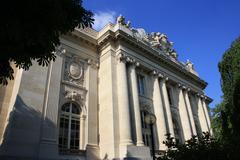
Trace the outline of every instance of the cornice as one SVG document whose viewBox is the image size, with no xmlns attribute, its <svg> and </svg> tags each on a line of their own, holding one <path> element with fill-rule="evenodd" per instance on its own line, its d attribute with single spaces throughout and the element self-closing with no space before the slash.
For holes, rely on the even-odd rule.
<svg viewBox="0 0 240 160">
<path fill-rule="evenodd" d="M 85 44 L 91 47 L 96 47 L 97 49 L 98 45 L 97 40 L 92 37 L 93 36 L 88 35 L 82 31 L 80 30 L 75 29 L 73 32 L 70 32 L 64 35 L 61 36 L 64 37 L 69 37 L 77 40 L 84 43 Z"/>
<path fill-rule="evenodd" d="M 168 68 L 169 67 L 173 69 L 182 75 L 183 75 L 200 84 L 201 88 L 203 89 L 207 86 L 207 82 L 201 79 L 197 76 L 192 73 L 191 73 L 184 68 L 184 67 L 180 62 L 176 61 L 175 62 L 165 55 L 160 53 L 161 52 L 157 51 L 148 45 L 126 33 L 124 31 L 118 30 L 115 32 L 108 30 L 108 31 L 104 33 L 100 38 L 99 36 L 98 43 L 100 48 L 104 46 L 101 45 L 103 45 L 110 41 L 124 41 L 128 44 L 137 49 L 148 55 L 154 60 L 158 59 L 158 63 L 164 63 L 167 67 Z"/>
</svg>

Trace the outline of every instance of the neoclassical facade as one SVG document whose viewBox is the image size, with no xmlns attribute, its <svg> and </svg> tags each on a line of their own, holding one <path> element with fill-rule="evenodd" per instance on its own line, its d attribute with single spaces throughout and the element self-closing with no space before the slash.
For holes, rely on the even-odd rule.
<svg viewBox="0 0 240 160">
<path fill-rule="evenodd" d="M 198 75 L 190 61 L 186 63 L 180 62 L 173 47 L 173 43 L 169 41 L 166 35 L 159 33 L 148 33 L 143 29 L 131 28 L 130 22 L 125 23 L 124 16 L 119 16 L 115 25 L 110 23 L 98 32 L 90 28 L 82 29 L 76 29 L 72 32 L 61 37 L 61 45 L 56 51 L 57 59 L 47 67 L 40 67 L 35 62 L 29 71 L 15 69 L 15 80 L 10 82 L 7 86 L 0 86 L 0 159 L 13 160 L 17 159 L 28 160 L 36 159 L 41 160 L 84 160 L 136 158 L 141 160 L 151 159 L 150 147 L 153 136 L 157 152 L 167 149 L 163 143 L 166 133 L 170 133 L 174 137 L 183 143 L 194 135 L 199 135 L 203 132 L 211 132 L 210 119 L 208 109 L 208 105 L 212 100 L 204 94 L 204 90 L 207 85 Z M 145 116 L 150 113 L 156 115 L 156 122 L 153 127 L 153 133 L 151 133 L 149 126 L 145 121 Z"/>
</svg>

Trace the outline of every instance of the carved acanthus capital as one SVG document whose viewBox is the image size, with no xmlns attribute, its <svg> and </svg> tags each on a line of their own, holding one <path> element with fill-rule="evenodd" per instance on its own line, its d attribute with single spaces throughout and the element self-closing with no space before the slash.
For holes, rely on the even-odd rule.
<svg viewBox="0 0 240 160">
<path fill-rule="evenodd" d="M 187 87 L 183 85 L 182 88 L 183 90 L 187 90 Z"/>
<path fill-rule="evenodd" d="M 126 63 L 127 61 L 127 57 L 124 53 L 120 52 L 121 53 L 117 54 L 117 58 L 118 62 L 121 62 Z"/>
<path fill-rule="evenodd" d="M 95 61 L 91 59 L 88 59 L 87 62 L 87 64 L 93 68 L 98 69 L 99 69 L 99 62 Z"/>
<path fill-rule="evenodd" d="M 61 56 L 66 53 L 66 49 L 61 45 L 57 46 L 59 47 L 56 47 L 54 52 L 52 53 L 59 55 L 57 56 Z"/>
<path fill-rule="evenodd" d="M 129 60 L 126 61 L 132 66 L 130 67 L 135 67 L 133 68 L 138 67 L 141 66 L 139 65 L 141 64 L 134 59 L 132 58 L 129 58 Z M 128 59 L 128 58 L 127 58 L 127 59 Z"/>
<path fill-rule="evenodd" d="M 164 75 L 163 74 L 158 72 L 155 70 L 151 71 L 150 74 L 156 78 L 164 78 Z"/>
<path fill-rule="evenodd" d="M 178 88 L 182 88 L 183 85 L 180 83 L 177 84 Z"/>
</svg>

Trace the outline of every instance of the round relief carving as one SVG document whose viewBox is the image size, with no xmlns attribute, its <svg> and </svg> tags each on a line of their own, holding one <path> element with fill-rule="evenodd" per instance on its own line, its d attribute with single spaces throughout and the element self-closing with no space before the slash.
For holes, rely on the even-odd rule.
<svg viewBox="0 0 240 160">
<path fill-rule="evenodd" d="M 70 76 L 74 79 L 80 79 L 83 73 L 83 69 L 82 66 L 75 62 L 72 62 L 69 66 L 69 70 Z"/>
</svg>

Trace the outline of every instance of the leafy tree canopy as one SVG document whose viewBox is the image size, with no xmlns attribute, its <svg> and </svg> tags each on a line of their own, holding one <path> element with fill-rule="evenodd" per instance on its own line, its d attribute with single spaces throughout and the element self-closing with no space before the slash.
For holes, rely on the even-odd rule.
<svg viewBox="0 0 240 160">
<path fill-rule="evenodd" d="M 18 68 L 22 68 L 28 70 L 31 65 L 33 60 L 37 61 L 39 65 L 44 66 L 48 65 L 51 60 L 55 60 L 56 56 L 54 54 L 55 49 L 60 43 L 59 36 L 68 32 L 73 31 L 75 27 L 87 27 L 91 26 L 94 20 L 92 18 L 93 15 L 91 11 L 85 10 L 82 6 L 82 0 L 11 0 L 2 2 L 0 6 L 0 17 L 1 21 L 0 30 L 0 84 L 7 84 L 7 81 L 13 79 L 13 69 L 9 62 L 14 62 Z"/>
<path fill-rule="evenodd" d="M 240 125 L 239 127 L 240 121 L 240 77 L 240 38 L 239 38 L 234 41 L 229 49 L 224 53 L 222 61 L 219 64 L 219 69 L 221 76 L 221 83 L 223 94 L 223 102 L 217 106 L 216 107 L 213 119 L 213 127 L 216 137 L 227 140 L 232 139 L 233 142 L 240 142 L 240 129 Z"/>
<path fill-rule="evenodd" d="M 193 136 L 191 139 L 182 144 L 177 141 L 168 134 L 167 137 L 166 141 L 164 141 L 165 145 L 169 148 L 164 152 L 165 153 L 156 159 L 160 160 L 238 160 L 240 159 L 239 150 L 239 146 L 235 146 L 231 144 L 229 144 L 223 143 L 211 137 L 209 133 L 202 133 L 204 134 L 200 137 Z"/>
</svg>

